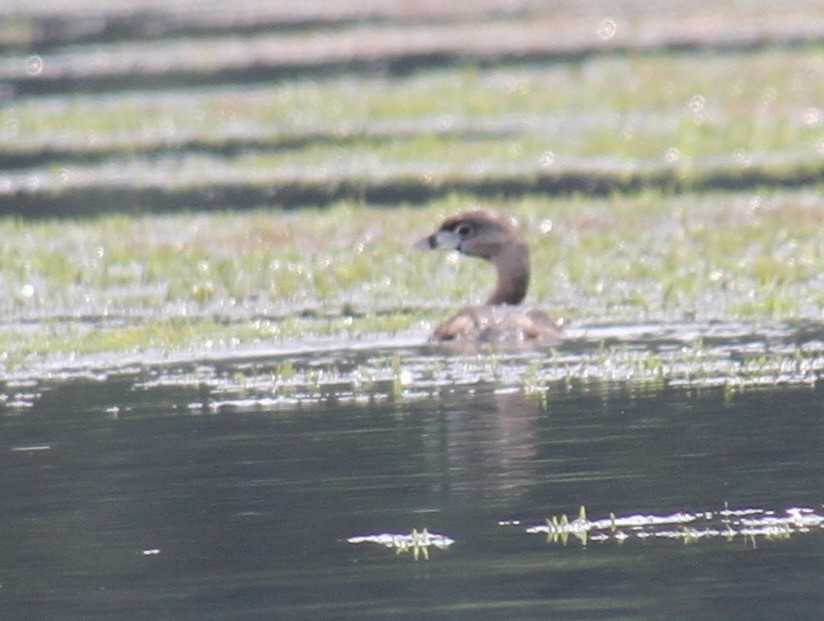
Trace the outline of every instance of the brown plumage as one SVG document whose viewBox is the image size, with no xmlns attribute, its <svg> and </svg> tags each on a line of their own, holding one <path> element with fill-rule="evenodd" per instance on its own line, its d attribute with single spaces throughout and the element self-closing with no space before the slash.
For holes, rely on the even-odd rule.
<svg viewBox="0 0 824 621">
<path fill-rule="evenodd" d="M 526 309 L 517 307 L 527 294 L 530 276 L 529 249 L 512 221 L 492 211 L 474 210 L 461 213 L 446 219 L 435 232 L 417 242 L 416 247 L 426 249 L 450 249 L 491 262 L 497 270 L 497 285 L 485 305 L 467 307 L 435 329 L 430 340 L 437 342 L 452 342 L 464 344 L 490 344 L 504 346 L 553 344 L 561 337 L 560 326 L 539 309 Z"/>
</svg>

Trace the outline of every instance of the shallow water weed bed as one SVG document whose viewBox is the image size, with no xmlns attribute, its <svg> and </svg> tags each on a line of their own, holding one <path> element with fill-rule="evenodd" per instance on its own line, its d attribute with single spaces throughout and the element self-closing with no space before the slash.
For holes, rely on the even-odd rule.
<svg viewBox="0 0 824 621">
<path fill-rule="evenodd" d="M 51 387 L 75 381 L 105 381 L 119 376 L 133 383 L 134 390 L 166 395 L 177 407 L 195 411 L 216 412 L 288 409 L 322 403 L 367 403 L 385 401 L 400 404 L 439 397 L 452 392 L 490 391 L 502 394 L 521 393 L 541 402 L 567 392 L 598 392 L 620 383 L 643 390 L 723 388 L 729 395 L 758 389 L 807 386 L 814 389 L 824 377 L 824 334 L 820 326 L 799 325 L 755 332 L 750 327 L 738 324 L 665 325 L 595 327 L 573 331 L 566 342 L 549 351 L 459 353 L 439 346 L 410 346 L 410 339 L 364 341 L 354 348 L 339 341 L 281 352 L 276 348 L 215 348 L 212 352 L 192 351 L 170 358 L 128 354 L 120 357 L 88 355 L 38 366 L 17 374 L 6 374 L 0 401 L 6 411 L 30 407 Z"/>
<path fill-rule="evenodd" d="M 282 208 L 357 199 L 418 201 L 461 190 L 480 194 L 582 191 L 600 194 L 649 186 L 667 189 L 751 188 L 760 184 L 800 187 L 821 179 L 824 119 L 821 107 L 824 55 L 814 36 L 807 44 L 782 46 L 792 28 L 773 45 L 739 48 L 735 40 L 726 54 L 644 47 L 615 55 L 606 49 L 556 61 L 514 57 L 506 62 L 425 66 L 407 73 L 346 71 L 334 65 L 321 79 L 266 75 L 201 86 L 156 83 L 124 91 L 122 85 L 108 85 L 116 92 L 74 92 L 10 99 L 0 111 L 0 212 L 32 216 L 119 211 L 206 209 L 270 202 Z M 86 53 L 78 47 L 44 60 L 46 70 L 30 77 L 35 85 L 49 82 L 49 69 Z M 121 79 L 138 78 L 141 54 L 155 55 L 158 42 L 139 44 Z M 25 71 L 26 59 L 0 58 L 0 70 Z M 182 55 L 184 60 L 205 52 L 200 47 Z M 732 33 L 741 25 L 734 19 L 725 30 Z M 556 27 L 569 27 L 561 18 Z"/>
<path fill-rule="evenodd" d="M 68 222 L 27 222 L 9 218 L 0 220 L 0 233 L 6 243 L 0 249 L 0 309 L 5 317 L 0 334 L 6 369 L 31 361 L 88 353 L 191 350 L 336 338 L 358 340 L 382 335 L 425 334 L 428 326 L 463 304 L 482 301 L 495 276 L 488 266 L 455 256 L 441 257 L 410 251 L 412 243 L 444 215 L 479 205 L 476 197 L 455 194 L 424 205 L 366 206 L 344 202 L 325 210 L 230 212 L 138 217 L 106 216 Z M 824 212 L 819 191 L 764 190 L 753 194 L 700 193 L 670 196 L 652 191 L 606 198 L 529 196 L 485 201 L 483 205 L 517 217 L 531 246 L 534 277 L 528 301 L 576 324 L 734 320 L 753 322 L 820 321 L 824 314 Z"/>
</svg>

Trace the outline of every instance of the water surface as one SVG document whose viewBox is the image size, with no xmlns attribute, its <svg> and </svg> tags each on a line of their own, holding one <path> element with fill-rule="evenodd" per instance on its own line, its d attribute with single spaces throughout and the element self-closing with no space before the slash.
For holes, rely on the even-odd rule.
<svg viewBox="0 0 824 621">
<path fill-rule="evenodd" d="M 818 380 L 739 389 L 664 380 L 647 382 L 570 379 L 540 385 L 506 381 L 512 368 L 535 368 L 535 356 L 501 358 L 494 363 L 407 348 L 393 351 L 366 350 L 124 368 L 113 372 L 6 383 L 0 425 L 0 518 L 3 524 L 0 600 L 5 618 L 266 619 L 425 618 L 447 619 L 815 618 L 824 607 L 824 533 L 820 527 L 776 538 L 706 538 L 686 545 L 680 540 L 554 542 L 525 530 L 553 515 L 577 516 L 582 504 L 591 518 L 630 514 L 717 511 L 725 506 L 783 511 L 804 506 L 822 514 L 824 389 Z M 429 560 L 375 545 L 346 543 L 353 536 L 425 529 L 456 540 L 448 549 L 428 549 Z M 419 372 L 421 361 L 429 363 L 430 375 Z M 456 381 L 461 364 L 467 381 Z"/>
</svg>

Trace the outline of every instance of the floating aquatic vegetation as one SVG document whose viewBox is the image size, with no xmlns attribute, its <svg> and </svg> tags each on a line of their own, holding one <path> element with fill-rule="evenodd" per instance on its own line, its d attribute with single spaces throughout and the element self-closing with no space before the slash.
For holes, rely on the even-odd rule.
<svg viewBox="0 0 824 621">
<path fill-rule="evenodd" d="M 395 549 L 397 554 L 411 551 L 416 561 L 422 556 L 425 560 L 429 560 L 429 548 L 432 547 L 443 550 L 447 549 L 454 543 L 453 539 L 444 535 L 429 532 L 425 527 L 421 532 L 414 529 L 408 534 L 400 534 L 384 533 L 375 535 L 357 536 L 351 537 L 346 541 L 351 544 L 374 543 L 389 548 Z"/>
<path fill-rule="evenodd" d="M 738 323 L 680 323 L 579 327 L 568 330 L 568 339 L 550 351 L 482 352 L 460 355 L 410 338 L 352 344 L 339 342 L 293 349 L 257 348 L 216 350 L 207 356 L 201 351 L 156 357 L 141 352 L 130 358 L 98 355 L 73 359 L 70 364 L 47 364 L 4 376 L 0 369 L 0 411 L 18 412 L 36 405 L 47 390 L 72 382 L 130 382 L 134 393 L 154 392 L 165 395 L 172 405 L 199 413 L 281 409 L 316 403 L 367 404 L 385 401 L 407 403 L 450 393 L 490 390 L 497 394 L 521 392 L 544 403 L 554 395 L 582 390 L 604 390 L 620 384 L 651 390 L 670 388 L 688 391 L 718 388 L 730 399 L 747 391 L 791 387 L 815 389 L 824 377 L 824 339 L 817 323 L 752 328 Z M 102 405 L 128 411 L 128 403 L 111 403 Z"/>
<path fill-rule="evenodd" d="M 490 384 L 497 390 L 520 390 L 538 396 L 584 383 L 625 382 L 687 388 L 720 386 L 732 393 L 750 388 L 793 385 L 814 386 L 824 372 L 824 350 L 816 340 L 794 345 L 792 329 L 781 335 L 749 334 L 744 330 L 713 336 L 711 344 L 699 338 L 690 343 L 694 329 L 710 334 L 719 327 L 677 326 L 646 326 L 648 332 L 633 336 L 633 328 L 597 328 L 580 330 L 580 338 L 551 352 L 485 352 L 469 355 L 455 355 L 437 348 L 377 349 L 371 352 L 326 352 L 326 356 L 282 358 L 245 365 L 239 362 L 230 372 L 203 366 L 196 373 L 160 373 L 149 381 L 136 384 L 140 388 L 189 384 L 209 387 L 212 407 L 254 404 L 254 399 L 286 399 L 289 403 L 317 401 L 332 398 L 342 402 L 381 399 L 411 400 L 458 389 L 471 390 L 475 385 Z M 605 337 L 614 343 L 608 346 L 603 344 Z"/>
<path fill-rule="evenodd" d="M 532 534 L 546 534 L 548 543 L 559 543 L 566 545 L 571 536 L 577 539 L 585 546 L 591 541 L 623 543 L 628 540 L 674 539 L 689 543 L 704 539 L 722 538 L 729 542 L 740 537 L 756 546 L 756 537 L 771 540 L 787 538 L 794 534 L 809 533 L 815 530 L 824 530 L 824 517 L 810 508 L 790 507 L 783 513 L 757 508 L 731 509 L 725 506 L 723 510 L 692 513 L 682 512 L 667 515 L 639 514 L 618 517 L 611 513 L 608 518 L 589 520 L 583 505 L 577 518 L 570 520 L 566 514 L 546 519 L 546 524 L 527 527 L 526 532 Z"/>
<path fill-rule="evenodd" d="M 343 201 L 326 209 L 281 212 L 261 209 L 143 217 L 108 215 L 93 219 L 31 221 L 0 217 L 0 316 L 0 374 L 23 372 L 42 363 L 78 366 L 93 356 L 106 355 L 145 362 L 149 357 L 235 355 L 241 349 L 258 349 L 257 356 L 273 349 L 326 348 L 333 339 L 341 349 L 370 340 L 385 344 L 400 337 L 424 342 L 432 324 L 487 289 L 493 270 L 464 261 L 434 265 L 425 254 L 408 253 L 411 232 L 444 214 L 477 206 L 478 197 L 464 193 L 430 201 L 422 208 Z M 796 326 L 820 332 L 824 285 L 820 233 L 824 218 L 819 191 L 805 189 L 738 196 L 719 193 L 670 194 L 653 190 L 618 198 L 524 196 L 517 199 L 483 200 L 483 204 L 519 218 L 532 246 L 533 264 L 549 277 L 533 279 L 531 302 L 569 320 L 569 338 L 589 344 L 605 338 L 605 351 L 642 333 L 661 334 L 687 346 L 701 336 L 710 352 L 718 329 L 732 324 L 771 339 L 772 325 Z M 587 365 L 584 372 L 609 376 L 644 371 L 651 379 L 673 353 L 665 350 L 639 360 L 636 367 Z"/>
</svg>

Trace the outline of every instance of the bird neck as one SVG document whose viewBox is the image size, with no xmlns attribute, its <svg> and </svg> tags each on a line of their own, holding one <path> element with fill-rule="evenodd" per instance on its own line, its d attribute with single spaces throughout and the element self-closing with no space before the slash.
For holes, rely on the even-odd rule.
<svg viewBox="0 0 824 621">
<path fill-rule="evenodd" d="M 497 285 L 487 303 L 491 305 L 518 304 L 523 300 L 527 292 L 530 277 L 529 252 L 525 243 L 517 242 L 506 246 L 503 250 L 493 261 L 497 271 Z"/>
</svg>

